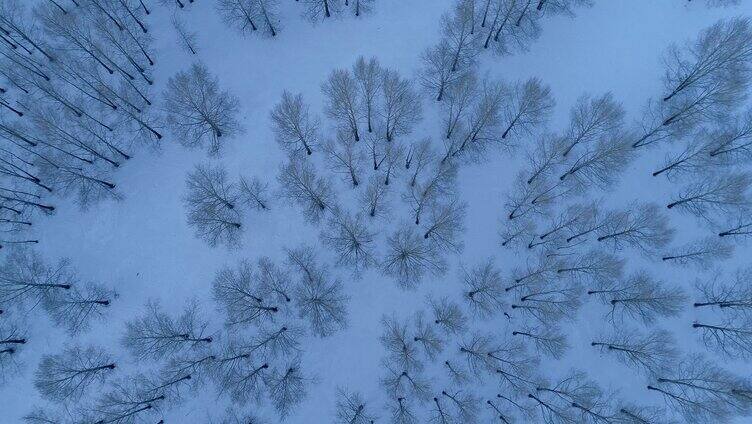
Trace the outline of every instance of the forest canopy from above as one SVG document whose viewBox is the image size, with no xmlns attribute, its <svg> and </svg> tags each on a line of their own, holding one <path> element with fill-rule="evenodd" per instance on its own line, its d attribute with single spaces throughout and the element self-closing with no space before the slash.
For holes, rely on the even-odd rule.
<svg viewBox="0 0 752 424">
<path fill-rule="evenodd" d="M 0 422 L 26 424 L 309 424 L 469 424 L 482 423 L 605 424 L 744 423 L 752 419 L 752 4 L 747 0 L 115 0 L 0 0 Z"/>
</svg>

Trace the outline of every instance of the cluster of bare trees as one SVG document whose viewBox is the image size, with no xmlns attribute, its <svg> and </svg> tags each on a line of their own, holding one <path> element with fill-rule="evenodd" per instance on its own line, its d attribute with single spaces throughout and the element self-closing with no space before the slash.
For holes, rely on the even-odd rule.
<svg viewBox="0 0 752 424">
<path fill-rule="evenodd" d="M 104 199 L 120 198 L 114 180 L 114 172 L 129 160 L 138 144 L 155 145 L 161 136 L 149 89 L 152 84 L 151 69 L 155 62 L 151 49 L 151 38 L 145 18 L 147 9 L 131 1 L 109 1 L 39 2 L 31 11 L 27 2 L 8 0 L 0 4 L 0 25 L 2 36 L 0 47 L 0 88 L 2 92 L 0 124 L 0 247 L 39 242 L 33 235 L 35 216 L 54 212 L 53 198 L 74 197 L 83 208 Z"/>
<path fill-rule="evenodd" d="M 235 266 L 218 270 L 212 283 L 213 298 L 224 317 L 224 330 L 211 330 L 217 325 L 207 318 L 196 300 L 189 300 L 182 309 L 175 311 L 150 300 L 138 317 L 127 322 L 120 342 L 125 352 L 141 366 L 134 372 L 121 372 L 112 356 L 100 348 L 72 346 L 59 354 L 44 356 L 37 370 L 35 384 L 43 397 L 60 404 L 60 408 L 38 408 L 24 418 L 30 423 L 40 423 L 51 417 L 70 423 L 87 422 L 105 423 L 159 421 L 165 412 L 191 399 L 210 384 L 214 386 L 219 397 L 229 399 L 233 405 L 226 413 L 226 423 L 257 422 L 254 416 L 243 417 L 239 412 L 252 403 L 269 402 L 283 421 L 305 398 L 312 378 L 302 367 L 301 358 L 307 335 L 327 337 L 345 327 L 347 320 L 347 300 L 342 283 L 330 274 L 311 247 L 303 246 L 287 250 L 287 262 L 281 266 L 265 256 L 254 262 L 242 261 Z M 24 334 L 17 329 L 3 326 L 1 335 L 7 343 L 25 344 Z M 366 413 L 351 404 L 355 416 Z M 351 402 L 359 402 L 356 397 L 349 397 Z M 66 413 L 70 419 L 62 420 Z M 153 367 L 143 366 L 153 362 Z"/>
<path fill-rule="evenodd" d="M 268 185 L 255 177 L 249 180 L 241 176 L 237 182 L 230 181 L 225 170 L 221 165 L 213 166 L 206 164 L 198 164 L 188 175 L 186 180 L 187 190 L 183 200 L 185 205 L 188 224 L 195 229 L 196 235 L 213 247 L 222 244 L 232 248 L 238 247 L 243 233 L 243 221 L 247 211 L 267 211 L 270 207 L 268 196 Z"/>
<path fill-rule="evenodd" d="M 20 369 L 26 349 L 40 341 L 29 335 L 30 316 L 37 308 L 41 308 L 55 325 L 64 329 L 72 337 L 87 331 L 93 322 L 104 317 L 117 294 L 102 284 L 83 282 L 67 259 L 63 259 L 56 264 L 47 264 L 36 251 L 24 248 L 14 250 L 5 257 L 0 268 L 0 382 L 6 381 L 13 377 Z M 85 384 L 76 380 L 77 376 L 72 376 L 70 380 L 62 376 L 53 383 L 66 386 L 70 393 L 53 395 L 67 398 L 77 390 L 79 385 Z M 47 383 L 41 384 L 40 392 Z"/>
<path fill-rule="evenodd" d="M 690 308 L 697 314 L 691 327 L 708 351 L 731 358 L 748 358 L 752 346 L 746 313 L 749 272 L 743 269 L 730 277 L 714 266 L 734 255 L 734 240 L 749 234 L 749 178 L 746 159 L 749 134 L 749 111 L 739 111 L 747 96 L 752 44 L 748 20 L 740 18 L 721 21 L 704 31 L 697 40 L 683 48 L 672 48 L 666 58 L 666 95 L 653 102 L 635 131 L 625 126 L 622 106 L 610 95 L 581 97 L 572 109 L 568 128 L 561 134 L 535 133 L 540 141 L 526 151 L 527 161 L 507 197 L 501 244 L 523 254 L 523 265 L 515 268 L 505 280 L 490 262 L 465 275 L 469 308 L 484 315 L 503 313 L 509 319 L 512 336 L 518 337 L 540 356 L 563 357 L 568 346 L 561 324 L 573 319 L 585 299 L 601 304 L 608 329 L 589 343 L 607 360 L 616 361 L 645 376 L 648 392 L 659 394 L 667 409 L 626 405 L 583 381 L 584 375 L 566 380 L 565 388 L 540 386 L 527 393 L 544 422 L 668 422 L 673 417 L 685 422 L 725 421 L 737 415 L 749 415 L 748 380 L 736 376 L 702 356 L 682 353 L 671 333 L 660 327 L 663 321 L 679 318 Z M 632 201 L 615 208 L 604 206 L 603 200 L 590 200 L 614 188 L 628 165 L 634 160 L 636 147 L 655 145 L 664 140 L 678 140 L 676 145 L 653 174 L 683 186 L 671 199 Z M 682 268 L 691 267 L 701 273 L 693 309 L 687 291 L 676 281 L 656 279 L 643 267 L 633 269 L 623 251 L 639 253 L 647 259 Z M 695 230 L 679 244 L 672 243 L 677 233 L 670 220 L 675 209 L 700 218 L 718 233 L 709 236 Z M 568 392 L 571 383 L 595 396 L 581 401 Z M 495 411 L 506 421 L 498 403 L 492 403 Z"/>
<path fill-rule="evenodd" d="M 474 56 L 489 49 L 500 55 L 508 55 L 518 51 L 526 51 L 532 42 L 540 36 L 542 19 L 547 16 L 562 15 L 573 16 L 576 8 L 593 6 L 591 0 L 543 0 L 458 0 L 453 10 L 441 18 L 442 39 L 433 52 L 448 48 L 450 69 L 455 71 L 471 64 Z"/>
<path fill-rule="evenodd" d="M 281 17 L 279 12 L 280 0 L 217 0 L 216 5 L 217 10 L 226 24 L 244 35 L 258 34 L 263 36 L 276 37 L 282 28 Z M 343 15 L 349 15 L 360 17 L 371 13 L 374 8 L 375 0 L 302 0 L 303 17 L 313 22 L 324 21 Z"/>
<path fill-rule="evenodd" d="M 351 69 L 334 69 L 320 88 L 325 98 L 325 114 L 334 123 L 338 133 L 343 132 L 342 136 L 357 142 L 368 133 L 373 135 L 372 144 L 382 144 L 394 141 L 400 137 L 411 133 L 414 125 L 422 119 L 422 109 L 420 99 L 415 91 L 413 82 L 403 77 L 396 71 L 381 66 L 375 58 L 366 59 L 360 56 Z M 277 118 L 273 116 L 276 128 L 280 126 Z"/>
<path fill-rule="evenodd" d="M 375 58 L 367 59 L 360 57 L 351 69 L 333 70 L 321 88 L 325 98 L 325 113 L 331 128 L 324 128 L 319 117 L 311 111 L 300 94 L 283 93 L 281 101 L 272 109 L 271 120 L 276 140 L 289 157 L 289 161 L 281 167 L 278 179 L 283 196 L 303 209 L 306 220 L 314 224 L 322 223 L 321 240 L 331 251 L 337 264 L 351 269 L 355 276 L 370 268 L 378 268 L 405 287 L 414 287 L 428 275 L 439 276 L 447 270 L 443 253 L 460 251 L 463 247 L 462 236 L 467 205 L 460 200 L 456 188 L 457 166 L 442 162 L 430 139 L 405 140 L 421 117 L 421 103 L 411 81 L 402 77 L 395 71 L 382 67 Z M 379 232 L 374 224 L 393 218 L 395 190 L 402 190 L 401 199 L 411 208 L 413 225 L 401 222 L 395 232 L 386 232 L 386 252 L 380 255 L 377 251 Z M 358 205 L 353 211 L 338 201 L 336 181 L 330 176 L 336 176 L 344 185 L 358 191 Z M 334 136 L 327 139 L 321 134 L 326 131 Z M 316 152 L 320 151 L 325 156 L 320 162 Z"/>
<path fill-rule="evenodd" d="M 307 245 L 287 250 L 284 264 L 263 257 L 217 270 L 210 291 L 224 321 L 221 327 L 194 299 L 178 310 L 150 300 L 138 316 L 126 322 L 120 341 L 125 358 L 99 346 L 74 341 L 56 353 L 42 356 L 33 383 L 48 406 L 35 409 L 24 418 L 30 423 L 115 423 L 162 422 L 165 413 L 211 388 L 231 403 L 222 423 L 261 422 L 255 415 L 244 415 L 249 405 L 268 403 L 284 421 L 307 396 L 313 377 L 303 366 L 304 345 L 314 337 L 327 338 L 347 327 L 349 288 L 324 263 L 328 260 L 357 276 L 374 269 L 406 289 L 447 274 L 449 257 L 463 251 L 467 206 L 456 187 L 460 163 L 482 160 L 494 146 L 510 147 L 525 141 L 524 164 L 505 200 L 501 246 L 514 249 L 515 266 L 488 257 L 463 266 L 455 277 L 458 297 L 428 297 L 427 307 L 405 316 L 383 317 L 381 379 L 386 406 L 347 388 L 338 389 L 334 423 L 475 423 L 490 417 L 494 422 L 602 423 L 722 422 L 752 413 L 752 381 L 735 375 L 704 355 L 683 353 L 663 323 L 694 311 L 692 330 L 708 351 L 733 360 L 752 357 L 750 269 L 708 279 L 701 273 L 692 304 L 683 281 L 651 275 L 643 261 L 705 273 L 734 254 L 733 241 L 751 234 L 748 159 L 752 158 L 752 109 L 742 110 L 752 74 L 752 31 L 746 18 L 719 21 L 691 43 L 667 52 L 663 97 L 651 101 L 636 129 L 626 125 L 624 108 L 610 93 L 582 95 L 573 105 L 566 128 L 556 133 L 545 129 L 555 103 L 549 88 L 537 78 L 511 82 L 476 77 L 476 57 L 486 48 L 503 55 L 524 49 L 539 36 L 542 17 L 573 12 L 590 0 L 461 0 L 441 19 L 441 42 L 423 52 L 419 81 L 441 109 L 440 149 L 428 138 L 410 137 L 422 117 L 422 103 L 412 80 L 372 59 L 359 58 L 350 69 L 334 69 L 322 85 L 325 122 L 299 94 L 285 92 L 270 114 L 275 140 L 288 156 L 277 177 L 280 195 L 301 209 L 307 222 L 316 226 L 324 252 Z M 148 6 L 141 0 L 74 0 L 71 5 L 49 0 L 33 11 L 42 31 L 13 0 L 0 5 L 0 73 L 3 77 L 0 128 L 0 246 L 38 243 L 25 235 L 35 214 L 55 212 L 47 200 L 52 194 L 76 192 L 83 207 L 101 198 L 119 197 L 109 175 L 129 157 L 131 145 L 162 139 L 150 101 Z M 39 306 L 56 324 L 76 336 L 104 314 L 117 294 L 102 285 L 82 283 L 65 260 L 53 267 L 24 247 L 13 250 L 0 267 L 0 383 L 23 368 L 23 355 L 35 342 L 23 314 Z M 188 223 L 208 245 L 239 246 L 248 212 L 270 209 L 268 185 L 259 179 L 231 178 L 222 165 L 199 164 L 187 175 L 184 202 Z M 197 64 L 169 79 L 164 95 L 165 125 L 182 144 L 220 154 L 224 140 L 240 133 L 238 98 L 223 90 L 204 65 Z M 549 378 L 540 362 L 564 359 L 575 341 L 568 332 L 586 302 L 602 314 L 602 331 L 583 347 L 647 380 L 644 391 L 666 407 L 629 404 L 578 369 Z M 614 189 L 642 146 L 679 141 L 652 174 L 682 185 L 671 199 L 607 203 L 593 199 Z M 244 33 L 278 35 L 278 0 L 220 0 L 215 4 L 227 24 Z M 345 12 L 359 16 L 372 10 L 373 0 L 303 0 L 308 18 L 321 21 Z M 674 210 L 700 217 L 716 234 L 694 237 L 675 244 Z M 195 36 L 178 17 L 173 23 L 182 46 L 195 55 Z M 165 4 L 184 9 L 187 0 L 163 0 Z M 121 365 L 126 358 L 140 366 L 132 371 Z"/>
<path fill-rule="evenodd" d="M 421 78 L 424 86 L 440 102 L 454 86 L 462 86 L 467 75 L 476 69 L 476 57 L 485 50 L 491 49 L 499 55 L 508 55 L 518 51 L 526 51 L 531 43 L 541 35 L 541 21 L 544 16 L 561 15 L 572 15 L 577 7 L 589 7 L 593 3 L 588 0 L 558 0 L 554 1 L 524 0 L 458 0 L 452 10 L 442 15 L 440 24 L 441 38 L 437 44 L 426 49 L 422 55 L 423 66 L 421 72 Z"/>
<path fill-rule="evenodd" d="M 680 187 L 666 204 L 668 208 L 695 216 L 710 224 L 720 237 L 737 238 L 747 235 L 748 213 L 751 204 L 748 163 L 752 133 L 752 113 L 743 107 L 748 97 L 750 75 L 752 74 L 752 29 L 748 18 L 733 18 L 720 21 L 704 30 L 696 39 L 681 46 L 672 46 L 665 55 L 664 93 L 649 104 L 641 123 L 641 134 L 632 147 L 652 146 L 667 140 L 677 142 L 654 172 L 653 176 L 663 176 Z"/>
</svg>

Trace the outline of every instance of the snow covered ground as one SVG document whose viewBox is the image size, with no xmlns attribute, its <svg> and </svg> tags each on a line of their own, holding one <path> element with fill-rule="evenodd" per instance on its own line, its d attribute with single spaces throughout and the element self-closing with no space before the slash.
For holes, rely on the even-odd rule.
<svg viewBox="0 0 752 424">
<path fill-rule="evenodd" d="M 298 6 L 286 1 L 280 12 L 288 17 L 275 40 L 241 36 L 221 23 L 209 0 L 198 0 L 180 14 L 198 34 L 199 55 L 192 56 L 177 47 L 167 8 L 160 8 L 150 17 L 155 37 L 155 92 L 160 92 L 169 77 L 200 59 L 219 80 L 221 86 L 240 98 L 243 134 L 228 142 L 220 159 L 208 159 L 203 150 L 186 150 L 167 135 L 159 152 L 143 149 L 116 174 L 124 201 L 105 202 L 81 212 L 71 202 L 58 202 L 58 213 L 43 219 L 36 231 L 43 240 L 37 249 L 47 258 L 69 257 L 84 279 L 105 282 L 120 293 L 105 321 L 96 323 L 81 339 L 116 349 L 127 320 L 138 315 L 147 299 L 159 299 L 168 310 L 177 311 L 191 297 L 200 299 L 215 331 L 222 329 L 222 318 L 211 302 L 211 281 L 220 267 L 265 255 L 282 262 L 284 248 L 307 243 L 318 245 L 319 228 L 304 222 L 299 208 L 274 198 L 269 212 L 248 215 L 240 249 L 210 248 L 187 226 L 182 201 L 186 174 L 199 162 L 222 162 L 232 175 L 258 176 L 276 186 L 276 174 L 285 157 L 271 132 L 269 112 L 284 90 L 302 93 L 314 113 L 324 114 L 320 85 L 334 67 L 350 67 L 358 56 L 376 56 L 382 64 L 411 77 L 420 68 L 420 52 L 439 39 L 439 16 L 451 8 L 453 0 L 380 0 L 374 13 L 361 19 L 343 18 L 313 25 L 297 16 Z M 536 76 L 551 87 L 556 103 L 549 129 L 560 132 L 567 124 L 570 108 L 583 93 L 601 94 L 610 91 L 627 111 L 627 122 L 638 119 L 646 100 L 661 93 L 661 53 L 672 43 L 683 43 L 720 18 L 752 13 L 748 3 L 731 8 L 708 8 L 699 1 L 689 4 L 680 0 L 600 0 L 591 8 L 578 10 L 575 18 L 557 16 L 543 20 L 543 33 L 527 52 L 505 57 L 481 54 L 479 74 L 511 81 Z M 509 152 L 493 151 L 486 162 L 461 167 L 458 190 L 469 205 L 463 253 L 449 258 L 450 270 L 443 278 L 428 279 L 414 291 L 404 291 L 377 270 L 368 270 L 361 279 L 352 279 L 346 269 L 336 269 L 350 298 L 348 328 L 328 338 L 306 338 L 303 366 L 315 379 L 304 402 L 286 421 L 292 423 L 332 423 L 338 386 L 360 392 L 385 417 L 380 379 L 382 315 L 406 317 L 425 306 L 426 295 L 447 294 L 460 300 L 460 265 L 473 266 L 492 256 L 505 275 L 522 259 L 514 250 L 501 249 L 498 231 L 505 215 L 504 196 L 521 165 L 521 150 Z M 662 402 L 645 390 L 646 381 L 624 366 L 597 353 L 589 342 L 605 331 L 604 308 L 589 301 L 580 311 L 576 323 L 565 326 L 571 348 L 562 360 L 542 360 L 540 371 L 552 379 L 575 366 L 606 387 L 616 388 L 624 399 L 646 403 Z M 31 330 L 35 342 L 28 347 L 25 373 L 0 388 L 0 422 L 17 423 L 32 405 L 43 404 L 32 384 L 33 371 L 41 355 L 57 352 L 71 340 L 44 320 L 35 321 Z M 602 195 L 605 204 L 622 205 L 633 199 L 651 200 L 663 205 L 677 188 L 650 175 L 663 158 L 656 150 L 645 150 L 625 173 L 616 191 Z M 224 403 L 218 404 L 209 385 L 197 397 L 165 415 L 165 423 L 199 423 L 224 411 Z M 644 264 L 657 276 L 691 290 L 696 272 L 634 256 L 628 260 L 630 270 Z M 424 99 L 424 119 L 405 141 L 429 136 L 440 146 L 441 134 L 438 107 L 427 95 Z M 691 327 L 694 311 L 687 309 L 681 317 L 664 321 L 686 350 L 702 350 Z M 673 213 L 671 223 L 677 230 L 677 245 L 706 231 L 693 218 Z M 409 219 L 407 207 L 397 198 L 394 220 L 379 225 L 380 237 L 392 231 L 396 222 Z M 723 268 L 729 270 L 749 262 L 750 250 L 741 246 Z M 741 361 L 724 360 L 724 366 L 747 376 L 752 368 Z M 495 332 L 506 331 L 506 318 L 477 324 Z M 352 205 L 355 197 L 339 180 L 342 203 Z M 481 397 L 495 394 L 494 382 L 475 387 Z M 132 362 L 125 352 L 114 350 L 121 363 Z M 277 416 L 265 407 L 261 413 L 273 423 Z M 331 254 L 319 246 L 318 252 L 331 264 Z M 482 416 L 491 423 L 491 415 L 484 409 Z"/>
</svg>

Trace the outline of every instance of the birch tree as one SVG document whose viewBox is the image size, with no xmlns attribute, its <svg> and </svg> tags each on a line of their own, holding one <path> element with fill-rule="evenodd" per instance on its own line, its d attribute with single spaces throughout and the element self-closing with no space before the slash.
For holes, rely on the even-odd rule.
<svg viewBox="0 0 752 424">
<path fill-rule="evenodd" d="M 34 386 L 45 399 L 59 402 L 76 401 L 91 390 L 92 386 L 102 385 L 111 375 L 116 366 L 111 356 L 103 349 L 91 346 L 87 347 L 73 346 L 64 349 L 61 353 L 44 355 L 41 360 L 35 373 Z"/>
<path fill-rule="evenodd" d="M 195 228 L 196 236 L 204 240 L 212 247 L 222 243 L 232 248 L 238 245 L 242 227 L 242 214 L 237 207 L 239 196 L 238 188 L 235 183 L 228 181 L 226 169 L 203 164 L 198 164 L 188 175 L 186 179 L 187 192 L 183 199 L 186 210 L 188 225 Z"/>
<path fill-rule="evenodd" d="M 240 125 L 237 120 L 237 115 L 239 108 L 239 99 L 228 92 L 220 90 L 217 78 L 212 76 L 203 64 L 194 64 L 189 70 L 179 72 L 168 80 L 164 96 L 167 124 L 181 144 L 190 148 L 205 146 L 211 157 L 219 154 L 224 139 L 232 137 L 240 132 Z"/>
<path fill-rule="evenodd" d="M 121 340 L 121 344 L 133 357 L 141 360 L 166 358 L 188 349 L 204 347 L 213 341 L 212 337 L 206 334 L 207 323 L 199 316 L 198 305 L 194 302 L 189 302 L 179 316 L 173 316 L 164 312 L 161 305 L 154 301 L 148 301 L 145 307 L 145 311 L 138 317 L 127 322 L 125 332 Z"/>
<path fill-rule="evenodd" d="M 539 79 L 535 78 L 531 78 L 523 82 L 517 82 L 511 87 L 510 94 L 511 99 L 506 103 L 502 113 L 505 127 L 500 138 L 505 139 L 510 135 L 523 136 L 531 134 L 535 128 L 542 124 L 549 118 L 555 103 L 548 86 L 543 85 Z"/>
<path fill-rule="evenodd" d="M 324 95 L 326 100 L 325 107 L 325 112 L 328 117 L 336 122 L 339 128 L 353 137 L 355 141 L 360 141 L 359 125 L 361 116 L 361 107 L 358 86 L 356 81 L 348 69 L 335 69 L 329 75 L 326 82 L 322 84 L 321 90 Z"/>
<path fill-rule="evenodd" d="M 313 223 L 319 222 L 327 211 L 331 210 L 335 205 L 335 195 L 331 182 L 327 179 L 316 175 L 312 163 L 292 159 L 280 169 L 278 181 L 282 186 L 283 196 L 302 207 L 306 218 Z"/>
<path fill-rule="evenodd" d="M 277 143 L 289 154 L 296 154 L 304 152 L 309 156 L 318 143 L 318 134 L 319 122 L 316 118 L 311 116 L 308 105 L 304 103 L 302 94 L 298 94 L 294 95 L 287 91 L 284 91 L 280 102 L 273 109 L 270 115 L 273 125 L 273 129 Z"/>
<path fill-rule="evenodd" d="M 600 350 L 601 354 L 613 356 L 620 362 L 648 375 L 657 375 L 669 370 L 673 367 L 678 355 L 673 336 L 667 330 L 653 330 L 648 333 L 644 334 L 631 330 L 618 329 L 614 334 L 599 337 L 590 345 Z"/>
<path fill-rule="evenodd" d="M 422 118 L 422 109 L 420 98 L 414 90 L 412 81 L 402 78 L 395 70 L 383 70 L 381 87 L 383 100 L 381 109 L 379 115 L 383 123 L 386 140 L 389 142 L 400 136 L 410 134 L 413 128 Z"/>
</svg>

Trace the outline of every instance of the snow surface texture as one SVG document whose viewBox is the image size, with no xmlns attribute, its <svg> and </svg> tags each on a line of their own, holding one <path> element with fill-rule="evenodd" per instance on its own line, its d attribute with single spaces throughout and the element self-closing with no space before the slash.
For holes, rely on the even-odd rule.
<svg viewBox="0 0 752 424">
<path fill-rule="evenodd" d="M 515 296 L 504 297 L 504 307 L 485 317 L 471 312 L 465 299 L 462 270 L 471 270 L 492 258 L 506 285 L 513 281 L 512 272 L 536 256 L 525 245 L 502 248 L 500 232 L 507 223 L 505 202 L 518 172 L 526 166 L 525 152 L 540 136 L 514 135 L 515 150 L 491 147 L 482 162 L 460 164 L 456 190 L 467 207 L 461 253 L 444 252 L 449 269 L 440 276 L 429 276 L 409 291 L 373 266 L 354 278 L 349 267 L 338 267 L 333 252 L 321 243 L 322 224 L 305 220 L 301 206 L 282 200 L 277 175 L 287 156 L 275 141 L 269 115 L 285 91 L 302 94 L 312 114 L 321 117 L 320 139 L 334 139 L 333 121 L 325 117 L 321 86 L 334 68 L 350 68 L 359 56 L 376 57 L 382 65 L 416 81 L 423 50 L 440 40 L 439 17 L 453 8 L 455 0 L 377 0 L 374 11 L 356 20 L 349 15 L 313 24 L 298 16 L 303 7 L 286 0 L 278 12 L 284 19 L 276 37 L 243 36 L 222 22 L 211 0 L 198 0 L 182 9 L 151 4 L 152 14 L 144 19 L 154 39 L 153 97 L 161 102 L 167 79 L 200 61 L 219 82 L 220 87 L 240 99 L 238 120 L 244 131 L 225 140 L 219 156 L 209 157 L 204 149 L 185 149 L 166 128 L 159 152 L 140 147 L 115 175 L 122 201 L 102 201 L 82 212 L 71 200 L 55 199 L 56 213 L 36 220 L 33 234 L 42 241 L 34 247 L 50 264 L 67 257 L 83 281 L 97 281 L 118 292 L 104 316 L 75 339 L 49 321 L 39 307 L 27 313 L 29 324 L 21 371 L 0 385 L 0 422 L 19 423 L 34 405 L 50 405 L 32 384 L 42 356 L 61 353 L 65 346 L 77 344 L 101 346 L 115 358 L 117 378 L 138 371 L 158 370 L 162 362 L 136 359 L 120 345 L 128 322 L 143 314 L 147 300 L 158 300 L 169 315 L 177 315 L 188 301 L 196 299 L 217 345 L 229 336 L 224 313 L 213 299 L 212 283 L 218 270 L 266 255 L 278 265 L 285 265 L 285 249 L 313 245 L 318 258 L 341 283 L 347 299 L 347 327 L 326 337 L 302 336 L 301 370 L 308 379 L 305 398 L 285 418 L 290 423 L 327 423 L 335 421 L 339 387 L 360 394 L 377 422 L 389 422 L 393 397 L 379 381 L 388 374 L 380 361 L 388 355 L 379 339 L 384 332 L 383 317 L 392 317 L 414 329 L 414 313 L 428 310 L 427 297 L 446 297 L 462 306 L 469 319 L 469 331 L 448 337 L 444 351 L 431 360 L 421 355 L 430 389 L 429 401 L 415 401 L 419 422 L 427 422 L 443 389 L 451 394 L 461 388 L 447 378 L 444 360 L 465 366 L 458 347 L 476 331 L 505 340 L 531 320 L 511 308 Z M 562 133 L 568 126 L 571 106 L 586 92 L 598 97 L 608 91 L 625 108 L 627 128 L 641 118 L 646 100 L 664 95 L 662 54 L 672 43 L 683 44 L 720 19 L 752 14 L 748 3 L 724 8 L 708 8 L 703 1 L 596 1 L 593 7 L 576 8 L 576 17 L 552 16 L 541 20 L 542 34 L 526 51 L 501 57 L 485 52 L 478 57 L 477 74 L 490 80 L 523 81 L 535 76 L 550 88 L 556 103 L 547 123 L 534 129 Z M 659 258 L 670 249 L 714 234 L 706 224 L 692 216 L 664 209 L 683 185 L 650 174 L 662 166 L 664 154 L 677 146 L 664 141 L 640 150 L 612 188 L 587 195 L 604 208 L 622 209 L 632 201 L 656 202 L 676 233 L 671 243 L 655 254 L 628 247 L 615 253 L 626 261 L 625 276 L 644 268 L 654 278 L 683 288 L 688 296 L 677 316 L 659 319 L 650 329 L 668 329 L 683 355 L 698 352 L 739 377 L 747 378 L 751 369 L 738 355 L 732 357 L 706 349 L 692 323 L 703 317 L 692 304 L 699 295 L 694 288 L 695 279 L 708 280 L 719 272 L 726 279 L 749 262 L 750 250 L 740 239 L 730 257 L 705 270 L 674 264 Z M 590 344 L 613 333 L 613 326 L 605 317 L 611 308 L 580 292 L 582 303 L 573 322 L 563 321 L 561 328 L 569 347 L 559 360 L 536 354 L 533 345 L 526 345 L 533 356 L 541 356 L 535 371 L 542 379 L 538 386 L 551 387 L 573 369 L 582 370 L 606 392 L 613 390 L 615 411 L 625 404 L 665 406 L 662 398 L 644 387 L 653 381 Z M 238 248 L 210 247 L 186 223 L 186 175 L 199 163 L 225 166 L 230 179 L 257 177 L 270 184 L 269 211 L 246 212 Z M 163 407 L 144 422 L 187 423 L 219 422 L 232 402 L 209 381 L 176 407 Z M 385 252 L 386 240 L 402 222 L 413 221 L 411 209 L 400 197 L 409 180 L 404 170 L 391 185 L 392 216 L 373 220 L 378 258 Z M 421 92 L 424 117 L 409 134 L 396 137 L 406 145 L 428 136 L 443 154 L 441 111 L 434 94 Z M 332 177 L 340 206 L 353 212 L 361 208 L 358 198 L 372 173 L 367 161 L 358 188 L 326 168 L 322 149 L 311 154 L 319 174 Z M 477 422 L 501 422 L 486 402 L 508 391 L 491 374 L 482 381 L 470 380 L 462 391 L 479 399 Z M 179 15 L 185 28 L 196 33 L 196 56 L 179 47 L 171 19 Z M 239 415 L 251 412 L 271 423 L 281 418 L 266 398 L 259 407 L 252 402 L 233 406 Z M 95 401 L 107 384 L 86 394 L 80 405 Z M 647 334 L 648 328 L 636 319 L 626 325 Z M 520 422 L 540 422 L 539 409 Z M 540 222 L 549 222 L 565 208 L 558 204 L 551 216 Z M 535 403 L 523 396 L 519 401 L 534 408 Z M 617 422 L 587 421 L 577 414 L 574 422 Z M 687 422 L 687 416 L 675 415 L 677 422 Z M 726 422 L 747 422 L 735 416 Z M 609 253 L 612 246 L 595 247 Z"/>
</svg>

